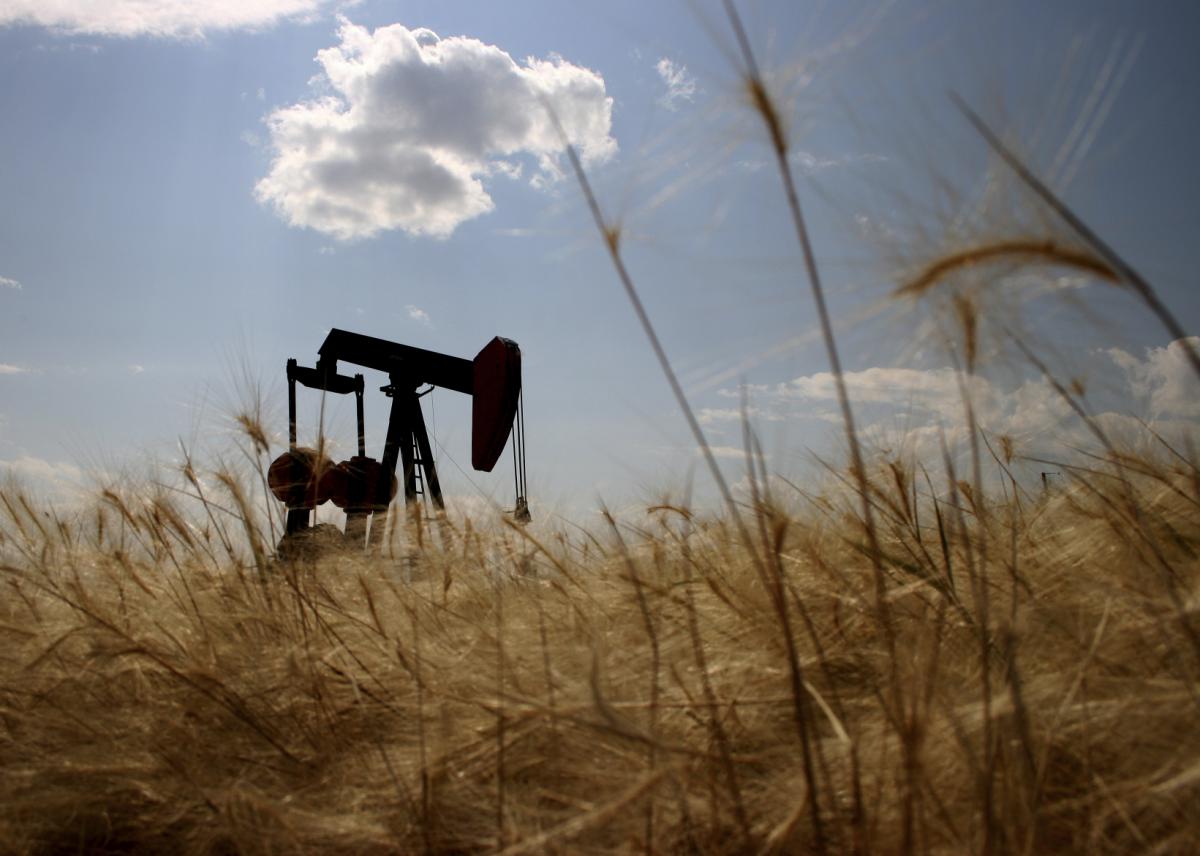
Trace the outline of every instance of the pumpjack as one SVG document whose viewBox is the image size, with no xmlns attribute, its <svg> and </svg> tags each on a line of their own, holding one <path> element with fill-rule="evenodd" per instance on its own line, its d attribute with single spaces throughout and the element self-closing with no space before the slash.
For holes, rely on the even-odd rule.
<svg viewBox="0 0 1200 856">
<path fill-rule="evenodd" d="M 371 545 L 382 539 L 382 517 L 371 523 L 371 516 L 385 513 L 398 490 L 397 467 L 401 465 L 405 504 L 411 508 L 425 496 L 439 511 L 445 506 L 419 399 L 436 388 L 452 390 L 472 397 L 472 467 L 478 471 L 492 472 L 512 433 L 516 498 L 514 517 L 522 523 L 530 519 L 525 487 L 523 408 L 521 404 L 521 351 L 515 341 L 495 336 L 472 360 L 451 356 L 344 330 L 332 329 L 319 349 L 315 365 L 307 368 L 294 359 L 287 360 L 289 449 L 271 463 L 267 478 L 273 494 L 288 507 L 283 544 L 308 530 L 313 509 L 329 500 L 346 512 L 345 539 Z M 354 394 L 356 399 L 357 454 L 335 465 L 316 450 L 297 446 L 296 385 L 340 395 Z M 366 456 L 363 374 L 345 375 L 337 371 L 341 362 L 385 373 L 389 382 L 380 389 L 392 402 L 381 460 Z"/>
</svg>

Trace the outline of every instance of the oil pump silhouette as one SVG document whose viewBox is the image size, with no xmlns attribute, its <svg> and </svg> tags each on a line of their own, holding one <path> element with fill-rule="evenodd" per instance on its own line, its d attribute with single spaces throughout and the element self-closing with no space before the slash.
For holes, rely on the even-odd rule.
<svg viewBox="0 0 1200 856">
<path fill-rule="evenodd" d="M 380 542 L 384 527 L 380 518 L 367 527 L 372 516 L 386 512 L 398 489 L 397 467 L 401 472 L 406 505 L 412 506 L 425 496 L 440 510 L 445 506 L 419 399 L 437 387 L 472 396 L 472 465 L 475 470 L 491 472 L 513 433 L 516 504 L 513 514 L 520 523 L 530 520 L 525 488 L 524 434 L 521 401 L 521 351 L 515 341 L 495 336 L 472 360 L 452 356 L 333 328 L 319 349 L 315 367 L 300 366 L 295 358 L 287 361 L 289 428 L 289 449 L 273 461 L 267 474 L 271 491 L 287 508 L 286 528 L 278 550 L 284 555 L 286 544 L 309 529 L 312 510 L 329 500 L 346 512 L 346 539 L 370 545 Z M 356 396 L 357 454 L 335 465 L 315 450 L 297 446 L 296 385 L 334 394 Z M 338 374 L 338 363 L 346 363 L 386 373 L 389 383 L 380 389 L 391 401 L 388 426 L 381 460 L 366 456 L 363 398 L 365 385 L 363 374 Z"/>
</svg>

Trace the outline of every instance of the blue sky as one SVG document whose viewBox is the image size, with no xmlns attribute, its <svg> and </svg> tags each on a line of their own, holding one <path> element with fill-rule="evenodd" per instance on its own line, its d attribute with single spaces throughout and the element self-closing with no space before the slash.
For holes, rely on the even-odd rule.
<svg viewBox="0 0 1200 856">
<path fill-rule="evenodd" d="M 519 341 L 524 351 L 530 482 L 534 503 L 578 512 L 602 496 L 615 504 L 681 484 L 699 459 L 549 134 L 536 92 L 555 105 L 585 155 L 606 212 L 623 224 L 630 268 L 721 458 L 736 481 L 738 382 L 745 379 L 773 467 L 790 474 L 806 472 L 806 449 L 829 450 L 837 441 L 825 359 L 794 239 L 755 116 L 745 109 L 729 32 L 716 3 L 402 2 L 247 1 L 240 4 L 0 0 L 0 467 L 52 487 L 90 467 L 108 470 L 173 459 L 178 436 L 220 452 L 243 374 L 262 380 L 275 430 L 284 433 L 283 364 L 291 355 L 309 363 L 330 326 L 469 357 L 497 333 Z M 785 108 L 801 190 L 868 435 L 885 444 L 954 416 L 945 358 L 921 310 L 885 299 L 907 266 L 979 235 L 1057 228 L 1008 180 L 982 195 L 988 153 L 944 97 L 953 88 L 1015 139 L 1087 220 L 1150 277 L 1190 333 L 1200 318 L 1193 248 L 1200 229 L 1195 141 L 1200 130 L 1200 64 L 1194 60 L 1195 4 L 1181 2 L 829 3 L 744 2 L 750 36 Z M 1100 411 L 1147 416 L 1191 432 L 1198 393 L 1158 324 L 1117 290 L 1052 271 L 1017 295 L 1041 288 L 1050 296 L 995 299 L 1068 375 L 1084 378 Z M 989 426 L 1038 446 L 1072 436 L 1066 415 L 1029 370 L 1000 357 L 982 382 Z M 459 474 L 469 458 L 469 402 L 442 392 L 425 412 L 444 451 L 438 456 L 447 493 L 512 499 L 507 459 L 491 474 Z M 381 446 L 385 400 L 368 398 L 369 443 Z M 351 409 L 332 407 L 328 422 L 350 443 Z M 301 397 L 302 420 L 315 431 L 317 399 Z"/>
</svg>

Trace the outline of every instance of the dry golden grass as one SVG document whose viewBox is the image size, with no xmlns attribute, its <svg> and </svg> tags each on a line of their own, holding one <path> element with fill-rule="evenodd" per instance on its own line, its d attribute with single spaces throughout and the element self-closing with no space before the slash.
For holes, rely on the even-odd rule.
<svg viewBox="0 0 1200 856">
<path fill-rule="evenodd" d="M 592 536 L 535 538 L 506 526 L 489 532 L 448 524 L 400 537 L 396 556 L 332 554 L 308 563 L 264 566 L 223 554 L 211 523 L 195 524 L 170 499 L 109 496 L 93 514 L 58 522 L 11 492 L 4 494 L 3 600 L 0 604 L 0 837 L 7 852 L 807 852 L 1194 852 L 1200 844 L 1200 737 L 1195 730 L 1200 651 L 1196 612 L 1200 521 L 1194 465 L 1140 460 L 1110 465 L 1108 476 L 1075 471 L 1073 487 L 1035 502 L 964 496 L 959 504 L 911 489 L 915 475 L 895 462 L 870 478 L 887 586 L 884 612 L 875 601 L 875 575 L 846 496 L 826 496 L 800 513 L 764 501 L 743 510 L 755 539 L 744 544 L 728 520 L 697 518 L 681 507 L 661 507 Z"/>
</svg>

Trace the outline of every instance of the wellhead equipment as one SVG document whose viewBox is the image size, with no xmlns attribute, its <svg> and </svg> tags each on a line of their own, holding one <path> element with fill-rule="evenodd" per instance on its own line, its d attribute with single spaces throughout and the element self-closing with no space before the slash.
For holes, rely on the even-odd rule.
<svg viewBox="0 0 1200 856">
<path fill-rule="evenodd" d="M 291 359 L 287 361 L 289 425 L 289 447 L 269 468 L 268 481 L 273 494 L 287 506 L 286 532 L 279 548 L 309 529 L 312 509 L 329 500 L 346 512 L 346 539 L 370 545 L 382 539 L 383 521 L 371 516 L 386 512 L 398 489 L 397 470 L 399 465 L 406 504 L 412 506 L 424 496 L 439 510 L 445 506 L 419 399 L 438 387 L 472 396 L 472 468 L 490 473 L 513 434 L 515 497 L 514 517 L 522 523 L 530 520 L 526 496 L 523 409 L 521 402 L 521 351 L 515 341 L 495 336 L 472 360 L 452 356 L 333 328 L 319 349 L 316 365 L 308 368 Z M 354 393 L 357 407 L 357 454 L 336 465 L 316 450 L 297 446 L 296 384 L 338 395 Z M 392 401 L 381 460 L 366 456 L 363 397 L 365 376 L 338 374 L 339 361 L 385 373 L 389 382 L 380 389 Z"/>
</svg>

